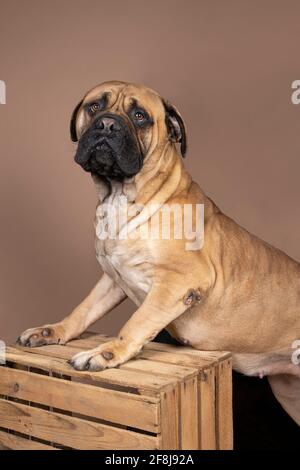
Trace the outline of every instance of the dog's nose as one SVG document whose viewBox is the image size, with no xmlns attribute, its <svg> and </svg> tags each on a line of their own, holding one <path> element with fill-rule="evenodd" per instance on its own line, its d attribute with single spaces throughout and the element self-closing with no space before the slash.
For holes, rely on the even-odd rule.
<svg viewBox="0 0 300 470">
<path fill-rule="evenodd" d="M 104 133 L 108 135 L 120 129 L 120 127 L 116 120 L 111 117 L 105 117 L 105 116 L 101 118 L 100 119 L 98 123 L 98 128 Z"/>
</svg>

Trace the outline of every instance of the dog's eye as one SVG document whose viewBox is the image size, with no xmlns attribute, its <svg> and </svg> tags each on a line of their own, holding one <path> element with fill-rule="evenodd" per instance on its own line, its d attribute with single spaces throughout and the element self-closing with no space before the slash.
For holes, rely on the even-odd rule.
<svg viewBox="0 0 300 470">
<path fill-rule="evenodd" d="M 134 113 L 134 115 L 137 120 L 140 121 L 144 120 L 145 118 L 144 114 L 142 112 L 138 111 Z"/>
<path fill-rule="evenodd" d="M 97 112 L 100 108 L 100 105 L 97 103 L 92 103 L 94 104 L 90 105 L 89 110 L 93 113 Z"/>
</svg>

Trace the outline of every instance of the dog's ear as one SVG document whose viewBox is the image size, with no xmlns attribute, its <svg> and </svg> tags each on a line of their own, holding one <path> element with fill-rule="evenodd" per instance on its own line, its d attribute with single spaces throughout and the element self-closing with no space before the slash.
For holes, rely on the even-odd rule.
<svg viewBox="0 0 300 470">
<path fill-rule="evenodd" d="M 70 125 L 70 131 L 71 139 L 73 142 L 77 142 L 78 140 L 76 128 L 76 121 L 78 112 L 83 102 L 83 100 L 81 100 L 77 105 L 74 110 L 72 114 Z"/>
<path fill-rule="evenodd" d="M 181 153 L 182 157 L 185 157 L 187 149 L 187 145 L 186 128 L 183 120 L 179 112 L 174 105 L 164 100 L 163 99 L 163 103 L 165 110 L 165 118 L 170 140 L 174 142 L 179 142 L 180 144 Z"/>
</svg>

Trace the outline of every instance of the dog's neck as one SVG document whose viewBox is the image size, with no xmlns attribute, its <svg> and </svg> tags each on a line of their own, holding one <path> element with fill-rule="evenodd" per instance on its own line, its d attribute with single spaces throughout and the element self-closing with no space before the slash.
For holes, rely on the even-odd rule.
<svg viewBox="0 0 300 470">
<path fill-rule="evenodd" d="M 155 199 L 155 203 L 162 204 L 166 202 L 168 198 L 188 189 L 192 181 L 190 176 L 185 169 L 182 162 L 182 158 L 178 153 L 175 145 L 168 141 L 166 141 L 163 146 L 154 150 L 151 154 L 146 156 L 142 169 L 138 174 L 130 178 L 125 178 L 122 182 L 111 180 L 94 175 L 93 178 L 100 203 L 103 203 L 109 195 L 117 190 L 127 198 L 128 203 L 145 204 L 149 203 Z"/>
</svg>

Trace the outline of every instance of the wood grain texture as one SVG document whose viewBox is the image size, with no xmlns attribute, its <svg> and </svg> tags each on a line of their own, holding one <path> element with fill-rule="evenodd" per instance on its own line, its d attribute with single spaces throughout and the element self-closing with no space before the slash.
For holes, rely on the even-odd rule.
<svg viewBox="0 0 300 470">
<path fill-rule="evenodd" d="M 176 354 L 192 356 L 205 361 L 212 363 L 221 360 L 225 358 L 230 357 L 230 352 L 210 351 L 204 351 L 189 347 L 185 346 L 178 346 L 161 343 L 156 342 L 152 342 L 147 344 L 145 348 L 151 350 L 162 351 Z"/>
<path fill-rule="evenodd" d="M 233 432 L 232 409 L 232 369 L 231 358 L 219 363 L 217 369 L 216 392 L 216 416 L 217 438 L 217 449 L 222 450 L 229 450 L 233 449 Z"/>
<path fill-rule="evenodd" d="M 130 370 L 138 370 L 147 372 L 155 375 L 171 377 L 174 380 L 178 379 L 181 380 L 193 376 L 197 373 L 197 369 L 176 364 L 153 360 L 145 360 L 146 358 L 141 359 L 137 358 L 129 361 L 121 367 Z"/>
<path fill-rule="evenodd" d="M 199 416 L 198 407 L 198 381 L 197 377 L 194 377 L 185 381 L 180 383 L 180 448 L 184 450 L 195 450 L 199 449 L 199 437 L 198 420 Z"/>
<path fill-rule="evenodd" d="M 148 359 L 159 362 L 165 362 L 169 364 L 174 364 L 184 366 L 201 368 L 202 369 L 211 365 L 211 361 L 209 361 L 189 355 L 182 354 L 178 354 L 173 352 L 168 352 L 157 350 L 146 349 L 140 353 L 138 357 L 140 357 L 144 359 Z"/>
<path fill-rule="evenodd" d="M 34 349 L 24 348 L 22 350 L 14 348 L 8 347 L 6 353 L 7 361 L 31 367 L 35 367 L 47 371 L 51 371 L 71 377 L 83 379 L 85 378 L 89 380 L 101 383 L 114 384 L 120 386 L 141 389 L 159 393 L 165 387 L 167 388 L 173 384 L 173 380 L 165 376 L 157 376 L 138 371 L 117 368 L 109 369 L 99 372 L 81 371 L 77 371 L 68 364 L 65 359 L 58 358 L 53 356 L 44 355 L 44 347 Z M 56 346 L 64 350 L 65 347 Z"/>
<path fill-rule="evenodd" d="M 1 369 L 0 391 L 1 394 L 20 399 L 43 404 L 47 406 L 78 413 L 84 415 L 109 421 L 116 423 L 133 427 L 155 433 L 159 431 L 158 411 L 159 401 L 157 398 L 136 395 L 69 381 L 16 370 L 14 369 L 5 368 Z"/>
<path fill-rule="evenodd" d="M 180 449 L 180 442 L 179 419 L 179 391 L 177 386 L 172 390 L 168 391 L 161 394 L 161 428 L 160 445 L 160 449 L 173 450 Z"/>
<path fill-rule="evenodd" d="M 158 376 L 166 376 L 182 378 L 195 374 L 195 369 L 186 366 L 186 363 L 196 364 L 199 368 L 201 364 L 193 358 L 187 358 L 186 361 L 184 357 L 173 354 L 171 357 L 169 353 L 162 353 L 159 351 L 144 351 L 135 358 L 118 367 L 118 370 L 137 370 Z M 17 350 L 21 350 L 27 353 L 37 354 L 55 358 L 68 360 L 79 351 L 73 347 L 73 342 L 70 342 L 68 346 L 50 345 L 32 349 L 21 347 L 17 347 Z M 208 364 L 205 360 L 204 365 Z M 81 349 L 86 350 L 87 348 Z"/>
<path fill-rule="evenodd" d="M 200 439 L 199 448 L 202 450 L 216 450 L 216 429 L 215 392 L 215 368 L 211 368 L 199 375 L 198 384 L 198 389 L 199 419 L 198 423 L 199 427 L 199 441 Z"/>
<path fill-rule="evenodd" d="M 0 431 L 0 450 L 59 450 L 51 446 L 44 444 L 15 435 L 6 433 L 7 432 Z"/>
<path fill-rule="evenodd" d="M 158 445 L 158 438 L 106 425 L 91 422 L 81 419 L 43 410 L 4 400 L 0 400 L 0 421 L 4 427 L 24 434 L 28 434 L 35 437 L 67 446 L 76 449 L 86 450 L 114 449 L 118 450 L 123 449 L 156 449 Z"/>
<path fill-rule="evenodd" d="M 137 357 L 116 368 L 100 372 L 76 371 L 66 361 L 79 351 L 90 349 L 110 340 L 108 336 L 90 333 L 85 333 L 81 338 L 69 342 L 66 346 L 52 345 L 37 348 L 7 347 L 7 359 L 10 367 L 1 367 L 0 393 L 2 397 L 10 397 L 10 410 L 12 417 L 24 409 L 12 406 L 28 407 L 28 417 L 4 419 L 3 428 L 13 429 L 24 434 L 73 448 L 97 448 L 102 449 L 127 448 L 132 445 L 138 448 L 183 449 L 232 449 L 232 417 L 231 362 L 229 352 L 199 351 L 188 347 L 167 345 L 162 343 L 148 343 Z M 59 443 L 47 424 L 58 428 L 62 421 L 62 435 L 58 429 Z M 71 437 L 67 431 L 70 426 L 75 428 L 75 436 Z M 48 424 L 43 412 L 52 415 Z M 128 431 L 126 425 L 141 432 Z M 43 437 L 35 434 L 43 429 Z M 97 419 L 109 424 L 96 423 Z M 85 437 L 82 442 L 79 438 L 80 434 Z M 153 436 L 141 433 L 151 432 Z M 140 442 L 132 444 L 135 438 Z"/>
</svg>

